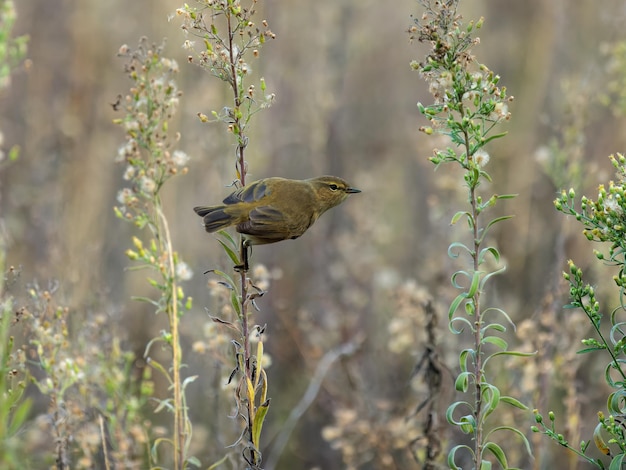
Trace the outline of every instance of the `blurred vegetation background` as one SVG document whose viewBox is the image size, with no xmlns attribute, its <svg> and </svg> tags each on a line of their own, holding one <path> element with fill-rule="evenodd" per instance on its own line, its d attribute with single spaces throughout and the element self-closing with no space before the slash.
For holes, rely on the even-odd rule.
<svg viewBox="0 0 626 470">
<path fill-rule="evenodd" d="M 256 116 L 247 153 L 250 180 L 268 176 L 306 178 L 323 174 L 339 175 L 363 191 L 326 215 L 300 240 L 253 249 L 253 262 L 267 267 L 272 279 L 268 294 L 258 301 L 257 323 L 267 324 L 271 409 L 263 440 L 269 445 L 304 391 L 323 353 L 363 333 L 365 340 L 360 352 L 332 367 L 314 404 L 299 421 L 277 468 L 344 468 L 347 443 L 359 441 L 355 452 L 392 456 L 382 464 L 364 457 L 360 468 L 419 468 L 411 456 L 410 432 L 395 430 L 424 398 L 411 373 L 424 348 L 419 318 L 407 325 L 408 339 L 391 327 L 404 310 L 420 312 L 410 296 L 430 295 L 441 314 L 441 354 L 451 368 L 458 348 L 446 327 L 445 314 L 454 292 L 448 279 L 457 266 L 447 255 L 448 244 L 466 232 L 448 224 L 465 196 L 457 177 L 428 163 L 433 147 L 445 147 L 446 141 L 417 132 L 423 122 L 415 102 L 430 102 L 427 86 L 409 66 L 411 59 L 422 60 L 425 46 L 407 40 L 410 15 L 420 16 L 417 1 L 334 0 L 263 0 L 257 8 L 278 37 L 266 45 L 260 60 L 250 64 L 277 97 L 274 106 Z M 216 308 L 203 270 L 230 267 L 216 243 L 204 232 L 192 206 L 221 201 L 234 177 L 234 147 L 221 126 L 202 123 L 196 116 L 228 105 L 225 86 L 187 61 L 178 19 L 167 20 L 181 4 L 170 0 L 61 0 L 54 2 L 19 0 L 17 34 L 29 34 L 29 66 L 19 68 L 0 100 L 0 124 L 6 145 L 20 145 L 20 159 L 0 172 L 0 214 L 8 240 L 8 264 L 18 267 L 23 284 L 57 282 L 64 304 L 69 307 L 72 334 L 80 336 L 82 323 L 91 316 L 104 313 L 127 334 L 122 343 L 141 357 L 146 344 L 164 325 L 147 305 L 131 301 L 131 296 L 152 294 L 141 272 L 131 272 L 124 252 L 131 244 L 132 228 L 116 219 L 112 210 L 124 168 L 113 161 L 125 137 L 111 121 L 121 116 L 111 106 L 130 86 L 116 53 L 122 44 L 136 45 L 141 35 L 157 43 L 167 37 L 166 55 L 179 61 L 178 83 L 184 93 L 177 119 L 182 138 L 179 147 L 192 157 L 189 174 L 174 179 L 162 196 L 178 250 L 196 274 L 186 287 L 196 307 L 182 319 L 184 357 L 191 375 L 201 376 L 188 390 L 198 456 L 205 462 L 219 457 L 229 442 L 220 423 L 228 422 L 229 404 L 217 398 L 224 373 L 213 357 L 193 349 L 208 321 L 205 308 Z M 584 269 L 593 258 L 585 239 L 551 204 L 559 188 L 575 185 L 578 193 L 595 194 L 596 185 L 613 177 L 607 155 L 625 148 L 624 116 L 599 101 L 613 72 L 607 46 L 623 39 L 626 5 L 620 0 L 566 2 L 562 0 L 466 0 L 460 5 L 466 21 L 486 17 L 476 58 L 496 72 L 514 99 L 507 137 L 493 143 L 488 171 L 494 178 L 493 192 L 520 194 L 498 208 L 516 217 L 497 228 L 495 241 L 508 266 L 492 299 L 518 322 L 522 344 L 541 351 L 535 360 L 516 363 L 520 373 L 512 386 L 531 408 L 579 410 L 568 425 L 576 436 L 588 439 L 607 392 L 600 369 L 586 357 L 573 356 L 586 326 L 560 307 L 567 302 L 560 274 L 570 256 Z M 343 410 L 352 410 L 365 427 L 333 445 L 323 438 Z M 534 436 L 536 461 L 526 461 L 522 468 L 551 468 L 563 455 L 557 445 Z M 587 271 L 602 291 L 611 279 L 589 267 Z M 450 374 L 444 374 L 445 402 L 452 400 Z M 569 468 L 586 468 L 569 455 Z M 167 425 L 167 415 L 150 418 Z"/>
</svg>

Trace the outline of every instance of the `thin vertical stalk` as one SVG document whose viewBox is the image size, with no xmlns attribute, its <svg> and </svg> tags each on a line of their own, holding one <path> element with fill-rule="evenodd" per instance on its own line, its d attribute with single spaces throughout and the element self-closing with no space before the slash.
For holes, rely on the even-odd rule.
<svg viewBox="0 0 626 470">
<path fill-rule="evenodd" d="M 235 32 L 232 26 L 231 12 L 229 8 L 226 13 L 228 44 L 231 74 L 231 85 L 234 97 L 234 123 L 233 130 L 237 138 L 236 161 L 237 176 L 242 187 L 246 186 L 246 168 L 244 151 L 246 146 L 246 138 L 241 123 L 240 107 L 242 102 L 241 91 L 238 82 L 236 63 L 234 37 Z M 247 280 L 248 268 L 248 248 L 242 235 L 240 239 L 240 280 L 241 322 L 243 345 L 243 371 L 246 381 L 252 380 L 250 344 L 248 318 L 248 284 Z M 253 442 L 253 426 L 252 417 L 254 413 L 254 403 L 248 402 L 247 427 L 249 441 Z M 258 459 L 256 452 L 252 449 L 251 463 L 256 464 Z"/>
<path fill-rule="evenodd" d="M 472 301 L 474 309 L 475 320 L 474 327 L 475 355 L 474 374 L 475 378 L 474 385 L 474 415 L 476 424 L 474 435 L 475 439 L 474 468 L 479 470 L 481 467 L 483 446 L 483 419 L 482 415 L 483 411 L 482 394 L 483 371 L 482 350 L 482 314 L 480 301 L 481 293 L 480 287 L 472 296 Z M 478 219 L 480 215 L 476 191 L 478 183 L 472 180 L 469 181 L 469 200 L 471 209 L 473 247 L 472 255 L 473 271 L 473 275 L 479 271 L 480 233 Z M 464 143 L 468 166 L 468 171 L 472 171 L 470 163 L 474 157 L 470 154 L 470 137 L 466 129 L 464 132 Z"/>
<path fill-rule="evenodd" d="M 474 409 L 476 423 L 475 434 L 475 464 L 474 468 L 481 469 L 483 444 L 482 440 L 483 422 L 482 414 L 483 410 L 482 395 L 483 370 L 482 359 L 482 336 L 481 332 L 482 324 L 482 314 L 480 300 L 481 290 L 477 289 L 473 296 L 474 312 L 475 316 L 474 335 L 476 352 L 475 367 L 475 411 Z M 480 248 L 478 222 L 478 218 L 479 214 L 477 209 L 476 188 L 474 185 L 470 191 L 470 202 L 472 210 L 473 226 L 474 248 L 472 255 L 473 259 L 474 273 L 478 272 L 479 266 L 478 261 L 478 255 Z"/>
<path fill-rule="evenodd" d="M 163 228 L 164 236 L 162 241 L 165 245 L 168 258 L 168 275 L 171 285 L 169 304 L 167 308 L 171 334 L 171 340 L 173 368 L 174 408 L 174 437 L 173 441 L 174 453 L 174 469 L 177 470 L 184 468 L 184 443 L 185 439 L 183 423 L 184 421 L 184 414 L 180 374 L 181 354 L 179 333 L 178 302 L 177 295 L 176 272 L 173 254 L 173 250 L 168 223 L 162 211 L 160 200 L 157 195 L 155 202 L 155 208 L 157 213 L 159 226 Z"/>
</svg>

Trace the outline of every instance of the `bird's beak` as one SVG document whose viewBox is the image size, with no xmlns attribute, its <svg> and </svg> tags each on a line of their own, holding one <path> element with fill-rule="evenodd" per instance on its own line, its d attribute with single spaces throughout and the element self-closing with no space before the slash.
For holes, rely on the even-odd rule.
<svg viewBox="0 0 626 470">
<path fill-rule="evenodd" d="M 362 191 L 360 190 L 355 188 L 349 187 L 346 189 L 346 193 L 359 193 Z"/>
</svg>

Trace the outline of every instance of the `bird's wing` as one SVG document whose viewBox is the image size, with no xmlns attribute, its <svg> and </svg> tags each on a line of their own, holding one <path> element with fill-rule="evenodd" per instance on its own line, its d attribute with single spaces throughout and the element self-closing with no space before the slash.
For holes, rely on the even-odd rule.
<svg viewBox="0 0 626 470">
<path fill-rule="evenodd" d="M 230 194 L 229 196 L 224 199 L 223 203 L 228 205 L 243 202 L 251 203 L 259 200 L 270 193 L 264 180 L 259 180 Z"/>
<path fill-rule="evenodd" d="M 285 219 L 280 211 L 271 206 L 261 206 L 252 210 L 249 215 L 249 220 L 238 225 L 237 230 L 241 233 L 250 235 L 264 240 L 268 243 L 285 239 L 289 234 L 286 226 Z"/>
</svg>

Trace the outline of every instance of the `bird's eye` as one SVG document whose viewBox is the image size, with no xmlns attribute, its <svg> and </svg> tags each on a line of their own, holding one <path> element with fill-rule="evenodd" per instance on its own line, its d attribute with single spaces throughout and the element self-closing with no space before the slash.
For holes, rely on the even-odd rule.
<svg viewBox="0 0 626 470">
<path fill-rule="evenodd" d="M 338 188 L 339 187 L 335 184 L 330 184 L 329 187 L 332 191 L 336 191 Z"/>
</svg>

